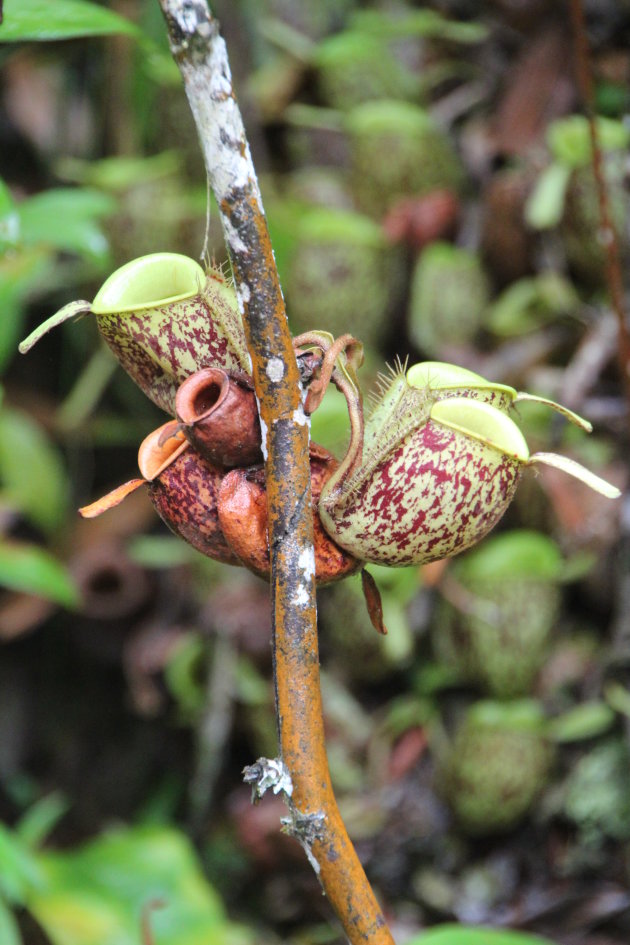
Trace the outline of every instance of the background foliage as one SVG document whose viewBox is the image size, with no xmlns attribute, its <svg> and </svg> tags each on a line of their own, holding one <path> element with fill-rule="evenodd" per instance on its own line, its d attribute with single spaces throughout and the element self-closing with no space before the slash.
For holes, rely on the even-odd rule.
<svg viewBox="0 0 630 945">
<path fill-rule="evenodd" d="M 3 945 L 194 945 L 199 942 L 337 942 L 338 936 L 301 849 L 278 831 L 283 804 L 274 798 L 252 807 L 239 770 L 260 755 L 275 756 L 267 589 L 250 575 L 209 562 L 169 536 L 140 492 L 98 522 L 78 522 L 73 510 L 135 473 L 136 445 L 163 417 L 117 369 L 88 318 L 49 336 L 25 360 L 16 355 L 17 342 L 37 323 L 71 298 L 91 298 L 112 268 L 145 252 L 168 250 L 200 255 L 206 224 L 206 186 L 195 134 L 156 2 L 5 0 L 0 37 L 0 357 L 4 391 L 0 415 L 0 935 Z M 261 182 L 292 327 L 356 332 L 367 345 L 366 389 L 396 356 L 457 361 L 488 377 L 563 401 L 593 420 L 597 432 L 589 439 L 524 404 L 521 419 L 531 444 L 562 449 L 624 488 L 629 414 L 616 364 L 616 326 L 608 301 L 588 133 L 576 91 L 566 7 L 543 0 L 373 3 L 245 0 L 213 5 L 221 21 Z M 419 569 L 372 569 L 383 593 L 388 637 L 373 634 L 354 580 L 319 594 L 322 676 L 331 770 L 343 813 L 398 938 L 416 945 L 535 945 L 620 945 L 628 940 L 630 847 L 629 542 L 626 513 L 549 471 L 526 481 L 496 537 L 451 563 Z M 626 3 L 586 2 L 605 168 L 625 263 L 628 249 L 627 176 L 630 9 Z M 342 454 L 348 427 L 338 398 L 331 393 L 313 420 L 313 438 Z M 226 260 L 216 218 L 209 212 L 210 255 Z"/>
</svg>

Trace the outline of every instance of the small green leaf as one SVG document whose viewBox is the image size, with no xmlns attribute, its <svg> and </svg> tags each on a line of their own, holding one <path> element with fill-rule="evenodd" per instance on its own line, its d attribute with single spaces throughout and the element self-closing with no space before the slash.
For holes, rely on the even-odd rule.
<svg viewBox="0 0 630 945">
<path fill-rule="evenodd" d="M 35 524 L 46 531 L 53 531 L 65 517 L 67 506 L 67 485 L 65 473 L 59 453 L 50 442 L 41 427 L 22 411 L 5 408 L 0 413 L 0 493 Z"/>
<path fill-rule="evenodd" d="M 0 898 L 0 942 L 4 945 L 22 945 L 22 938 L 18 926 L 8 905 Z"/>
<path fill-rule="evenodd" d="M 116 209 L 116 201 L 110 196 L 94 190 L 78 188 L 57 188 L 33 196 L 18 206 L 22 241 L 27 245 L 43 244 L 62 250 L 73 252 L 98 262 L 106 261 L 109 249 L 108 242 L 96 220 L 111 213 Z"/>
<path fill-rule="evenodd" d="M 613 710 L 630 718 L 630 691 L 623 685 L 619 682 L 612 680 L 604 686 L 604 695 L 607 703 Z"/>
<path fill-rule="evenodd" d="M 348 411 L 344 397 L 330 385 L 320 405 L 311 418 L 311 433 L 313 440 L 340 456 L 345 452 L 344 445 L 347 444 L 349 430 Z"/>
<path fill-rule="evenodd" d="M 30 891 L 41 886 L 42 878 L 40 869 L 34 856 L 16 835 L 0 823 L 0 894 L 10 902 L 22 905 Z M 0 938 L 3 945 L 5 940 Z"/>
<path fill-rule="evenodd" d="M 542 706 L 538 700 L 524 698 L 505 702 L 487 699 L 476 702 L 470 707 L 467 717 L 472 725 L 481 728 L 499 729 L 504 731 L 544 733 L 547 726 Z"/>
<path fill-rule="evenodd" d="M 268 705 L 270 696 L 268 680 L 263 677 L 250 660 L 245 657 L 240 657 L 237 663 L 236 672 L 235 687 L 238 700 L 243 704 L 249 706 L 263 707 Z"/>
<path fill-rule="evenodd" d="M 174 536 L 166 535 L 142 535 L 134 538 L 129 544 L 127 549 L 131 560 L 142 567 L 152 569 L 166 569 L 188 565 L 197 561 L 198 553 L 192 547 Z"/>
<path fill-rule="evenodd" d="M 495 930 L 478 927 L 468 927 L 449 924 L 436 927 L 407 941 L 406 945 L 554 945 L 550 940 L 525 933 L 507 930 Z"/>
<path fill-rule="evenodd" d="M 577 581 L 583 578 L 593 569 L 597 562 L 598 558 L 595 551 L 582 550 L 577 552 L 564 562 L 561 575 L 561 579 L 562 583 L 569 583 Z"/>
<path fill-rule="evenodd" d="M 72 609 L 78 602 L 78 592 L 64 566 L 48 552 L 36 546 L 2 541 L 0 545 L 0 586 L 45 598 Z"/>
<path fill-rule="evenodd" d="M 413 650 L 414 641 L 405 607 L 397 598 L 395 594 L 384 591 L 382 595 L 383 619 L 388 632 L 381 640 L 383 651 L 385 658 L 390 665 L 400 665 L 405 663 L 409 658 Z"/>
<path fill-rule="evenodd" d="M 91 161 L 74 158 L 62 158 L 57 164 L 57 171 L 64 179 L 111 193 L 119 193 L 142 184 L 172 176 L 181 170 L 182 159 L 177 151 L 169 150 L 148 157 L 130 156 L 126 155 L 109 157 L 96 161 Z"/>
<path fill-rule="evenodd" d="M 539 176 L 535 186 L 527 200 L 525 208 L 525 220 L 530 227 L 540 230 L 553 228 L 559 224 L 563 216 L 566 192 L 571 172 L 570 168 L 564 164 L 553 162 Z"/>
<path fill-rule="evenodd" d="M 50 264 L 48 252 L 41 247 L 25 249 L 21 247 L 15 251 L 8 251 L 2 255 L 0 247 L 0 371 L 16 353 L 17 343 L 22 331 L 26 303 L 41 285 Z"/>
<path fill-rule="evenodd" d="M 430 697 L 461 682 L 461 678 L 459 673 L 456 668 L 447 665 L 441 662 L 425 662 L 418 671 L 414 678 L 414 690 L 423 696 Z"/>
<path fill-rule="evenodd" d="M 195 717 L 202 707 L 204 695 L 199 672 L 203 659 L 205 650 L 203 642 L 197 634 L 191 633 L 184 636 L 173 651 L 165 668 L 165 681 L 169 690 L 178 703 L 180 710 L 188 717 Z"/>
<path fill-rule="evenodd" d="M 579 303 L 579 298 L 572 284 L 560 274 L 549 271 L 535 276 L 518 280 L 505 289 L 489 309 L 486 322 L 487 327 L 497 335 L 509 338 L 515 335 L 525 334 L 576 310 Z"/>
<path fill-rule="evenodd" d="M 547 730 L 548 736 L 554 741 L 564 743 L 585 740 L 598 736 L 608 731 L 615 722 L 615 713 L 607 703 L 596 701 L 582 703 L 549 722 Z"/>
<path fill-rule="evenodd" d="M 630 837 L 630 794 L 627 787 L 628 771 L 630 763 L 630 753 L 623 737 L 603 740 L 598 740 L 594 747 L 581 757 L 572 769 L 565 784 L 563 812 L 577 826 L 580 842 L 600 849 L 606 837 L 619 841 L 627 841 Z"/>
<path fill-rule="evenodd" d="M 384 729 L 394 737 L 398 737 L 410 728 L 427 725 L 435 714 L 435 707 L 428 699 L 420 698 L 409 694 L 405 694 L 394 698 L 389 702 L 383 724 Z"/>
<path fill-rule="evenodd" d="M 351 15 L 350 22 L 354 29 L 390 38 L 417 36 L 425 36 L 456 43 L 475 44 L 483 41 L 488 35 L 487 26 L 474 21 L 464 22 L 446 18 L 435 11 L 428 9 L 412 10 L 401 16 L 391 16 L 387 10 L 360 10 Z"/>
<path fill-rule="evenodd" d="M 0 177 L 0 220 L 8 213 L 14 209 L 14 203 L 9 189 L 6 183 Z"/>
<path fill-rule="evenodd" d="M 555 159 L 569 168 L 583 167 L 590 164 L 592 151 L 591 136 L 588 119 L 583 115 L 573 115 L 551 123 L 547 132 L 547 142 Z M 630 141 L 630 131 L 624 122 L 600 116 L 595 119 L 600 146 L 604 152 L 619 150 L 626 150 Z"/>
<path fill-rule="evenodd" d="M 0 27 L 0 42 L 49 41 L 89 36 L 122 33 L 137 37 L 142 34 L 134 24 L 110 10 L 94 3 L 83 0 L 55 0 L 54 4 L 46 0 L 5 0 L 3 23 Z"/>
<path fill-rule="evenodd" d="M 46 838 L 66 812 L 70 806 L 68 800 L 57 790 L 39 799 L 31 806 L 21 818 L 15 829 L 16 834 L 20 840 L 31 848 L 39 846 Z"/>
<path fill-rule="evenodd" d="M 2 179 L 0 179 L 0 249 L 4 249 L 9 246 L 15 246 L 19 237 L 19 221 L 11 194 L 8 187 Z"/>
</svg>

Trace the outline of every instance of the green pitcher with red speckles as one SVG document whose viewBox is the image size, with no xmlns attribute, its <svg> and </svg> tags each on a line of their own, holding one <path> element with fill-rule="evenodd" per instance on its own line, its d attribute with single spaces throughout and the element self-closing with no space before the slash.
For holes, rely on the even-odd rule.
<svg viewBox="0 0 630 945">
<path fill-rule="evenodd" d="M 340 546 L 364 562 L 396 566 L 425 563 L 458 554 L 484 537 L 502 517 L 515 492 L 523 468 L 537 464 L 547 464 L 564 470 L 608 497 L 617 497 L 620 491 L 570 459 L 550 453 L 531 454 L 522 433 L 507 413 L 516 401 L 533 400 L 547 404 L 588 431 L 591 424 L 557 404 L 487 380 L 463 368 L 438 362 L 426 362 L 393 373 L 384 381 L 364 431 L 356 423 L 346 458 L 321 491 L 319 510 L 324 527 Z"/>
<path fill-rule="evenodd" d="M 157 253 L 141 257 L 122 266 L 105 281 L 92 302 L 80 301 L 69 303 L 40 326 L 19 346 L 24 354 L 48 331 L 70 319 L 93 313 L 101 334 L 123 367 L 148 397 L 169 414 L 175 415 L 175 395 L 180 384 L 199 369 L 214 365 L 226 369 L 250 370 L 245 338 L 233 287 L 219 271 L 211 268 L 206 271 L 194 260 L 175 253 Z"/>
</svg>

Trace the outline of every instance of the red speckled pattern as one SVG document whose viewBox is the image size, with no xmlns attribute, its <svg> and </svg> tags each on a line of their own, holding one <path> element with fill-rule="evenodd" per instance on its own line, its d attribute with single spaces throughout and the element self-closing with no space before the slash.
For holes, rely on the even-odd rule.
<svg viewBox="0 0 630 945">
<path fill-rule="evenodd" d="M 505 392 L 488 387 L 489 388 L 447 388 L 432 392 L 435 401 L 464 397 L 472 400 L 484 402 L 504 412 L 508 412 L 513 403 L 513 399 L 511 395 Z"/>
<path fill-rule="evenodd" d="M 451 431 L 429 420 L 425 425 L 411 434 L 363 481 L 352 481 L 329 495 L 323 495 L 320 511 L 325 527 L 340 545 L 367 562 L 389 565 L 404 565 L 428 562 L 459 553 L 482 538 L 500 519 L 512 498 L 519 478 L 519 464 L 498 451 L 462 434 Z"/>
<path fill-rule="evenodd" d="M 112 315 L 97 315 L 97 324 L 103 337 L 124 369 L 154 403 L 171 415 L 175 415 L 175 397 L 178 386 L 188 377 L 203 367 L 214 365 L 227 369 L 247 369 L 245 362 L 246 345 L 238 314 L 221 298 L 213 298 L 206 294 L 172 304 L 138 312 Z"/>
<path fill-rule="evenodd" d="M 245 566 L 268 581 L 271 567 L 268 540 L 267 496 L 264 482 L 247 470 L 236 469 L 228 473 L 222 481 L 219 493 L 219 519 L 227 540 Z M 321 586 L 341 579 L 359 569 L 362 564 L 338 546 L 324 530 L 317 514 L 317 501 L 323 485 L 330 476 L 337 464 L 333 457 L 317 444 L 311 444 L 311 485 L 312 489 L 315 569 L 317 584 Z"/>
<path fill-rule="evenodd" d="M 217 509 L 217 495 L 224 472 L 213 466 L 189 448 L 184 452 L 154 481 L 149 484 L 149 495 L 158 514 L 172 531 L 206 556 L 228 564 L 240 564 L 225 540 L 219 524 Z"/>
</svg>

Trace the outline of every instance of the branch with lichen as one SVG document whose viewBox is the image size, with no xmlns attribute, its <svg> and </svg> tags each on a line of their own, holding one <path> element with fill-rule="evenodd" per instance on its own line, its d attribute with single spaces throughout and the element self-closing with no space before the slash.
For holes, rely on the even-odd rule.
<svg viewBox="0 0 630 945">
<path fill-rule="evenodd" d="M 171 50 L 180 69 L 200 139 L 209 180 L 218 205 L 252 363 L 252 375 L 259 404 L 266 468 L 269 534 L 272 569 L 273 640 L 276 705 L 281 754 L 276 782 L 289 800 L 289 815 L 284 825 L 304 847 L 325 892 L 352 943 L 392 945 L 393 940 L 342 821 L 333 794 L 326 758 L 319 677 L 310 474 L 308 455 L 309 428 L 303 407 L 300 380 L 255 172 L 233 88 L 225 44 L 204 0 L 159 0 L 168 26 Z"/>
</svg>

